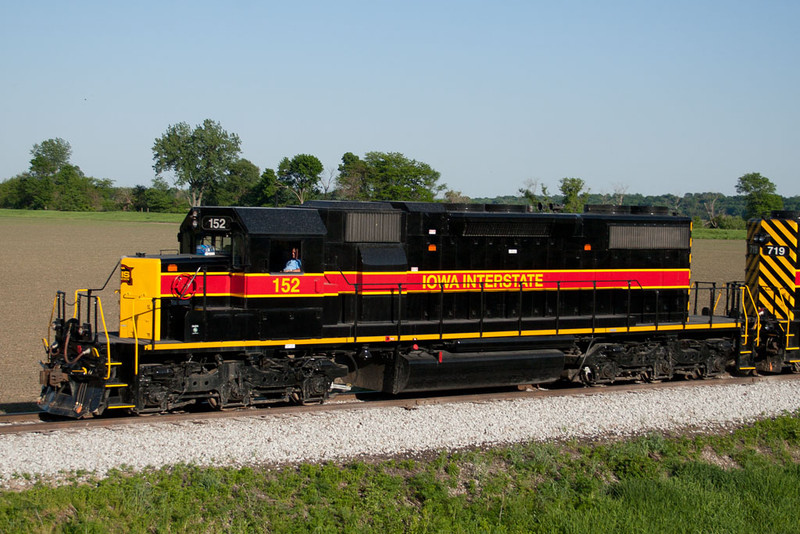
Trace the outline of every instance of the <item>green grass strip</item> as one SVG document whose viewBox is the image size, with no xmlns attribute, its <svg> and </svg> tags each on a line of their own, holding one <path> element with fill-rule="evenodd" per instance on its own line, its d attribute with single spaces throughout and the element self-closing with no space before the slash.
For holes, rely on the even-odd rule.
<svg viewBox="0 0 800 534">
<path fill-rule="evenodd" d="M 713 229 L 705 228 L 694 228 L 692 234 L 693 238 L 698 239 L 736 240 L 746 240 L 746 230 Z"/>
<path fill-rule="evenodd" d="M 79 474 L 72 482 L 55 488 L 41 480 L 28 490 L 0 492 L 0 532 L 341 532 L 754 532 L 797 532 L 796 510 L 800 504 L 800 418 L 786 415 L 724 434 L 666 437 L 655 434 L 613 443 L 532 443 L 485 451 L 445 452 L 423 459 L 314 465 L 280 468 L 204 468 L 184 465 L 138 473 L 120 470 L 99 481 Z"/>
<path fill-rule="evenodd" d="M 129 212 L 120 211 L 112 212 L 66 212 L 46 210 L 22 210 L 0 209 L 0 218 L 77 221 L 98 221 L 131 222 L 179 223 L 185 218 L 186 214 L 169 213 Z"/>
</svg>

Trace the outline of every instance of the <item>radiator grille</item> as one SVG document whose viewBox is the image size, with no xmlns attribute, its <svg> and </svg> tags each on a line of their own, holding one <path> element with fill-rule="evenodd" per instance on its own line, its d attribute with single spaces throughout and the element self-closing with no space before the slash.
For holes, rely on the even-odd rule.
<svg viewBox="0 0 800 534">
<path fill-rule="evenodd" d="M 609 249 L 690 249 L 690 230 L 688 226 L 673 226 L 665 227 L 622 225 L 611 225 L 609 229 Z"/>
<path fill-rule="evenodd" d="M 546 223 L 527 221 L 467 221 L 463 232 L 463 236 L 503 237 L 501 236 L 518 237 L 545 237 L 549 235 L 550 231 L 550 225 Z"/>
<path fill-rule="evenodd" d="M 401 212 L 351 212 L 346 214 L 344 241 L 349 242 L 401 242 Z"/>
</svg>

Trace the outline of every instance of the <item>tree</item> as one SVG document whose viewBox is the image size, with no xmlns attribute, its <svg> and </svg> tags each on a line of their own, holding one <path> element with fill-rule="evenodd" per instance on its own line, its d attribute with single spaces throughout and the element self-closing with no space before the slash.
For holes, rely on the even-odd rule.
<svg viewBox="0 0 800 534">
<path fill-rule="evenodd" d="M 34 209 L 47 209 L 53 207 L 54 199 L 58 194 L 56 190 L 56 175 L 66 170 L 67 174 L 71 174 L 74 169 L 82 176 L 80 169 L 70 164 L 70 159 L 72 151 L 70 144 L 62 138 L 54 138 L 35 144 L 31 150 L 30 171 L 22 176 L 19 188 L 21 208 Z M 77 192 L 71 191 L 65 193 L 74 197 Z"/>
<path fill-rule="evenodd" d="M 71 147 L 68 142 L 60 138 L 46 140 L 39 144 L 35 144 L 31 151 L 30 170 L 14 178 L 12 183 L 5 188 L 7 192 L 4 196 L 3 205 L 23 209 L 54 209 L 68 211 L 83 211 L 103 209 L 113 209 L 112 195 L 114 191 L 111 180 L 100 180 L 85 176 L 79 167 L 70 163 Z"/>
<path fill-rule="evenodd" d="M 28 172 L 23 174 L 10 178 L 0 183 L 0 208 L 21 209 L 25 208 L 23 201 L 23 187 L 25 178 L 28 176 Z"/>
<path fill-rule="evenodd" d="M 565 177 L 560 180 L 559 189 L 563 196 L 564 211 L 570 213 L 581 213 L 588 197 L 588 191 L 582 192 L 585 185 L 584 180 L 579 178 L 569 178 Z"/>
<path fill-rule="evenodd" d="M 342 157 L 342 163 L 338 166 L 339 175 L 337 179 L 337 193 L 339 197 L 348 200 L 369 200 L 370 194 L 368 183 L 368 178 L 369 170 L 367 164 L 356 155 L 351 152 L 347 152 Z"/>
<path fill-rule="evenodd" d="M 274 206 L 285 205 L 291 202 L 289 191 L 280 186 L 274 169 L 267 168 L 262 173 L 260 179 L 253 192 L 252 199 L 253 205 L 258 206 Z"/>
<path fill-rule="evenodd" d="M 237 135 L 223 130 L 219 123 L 207 119 L 193 130 L 184 122 L 169 126 L 167 130 L 161 137 L 156 139 L 153 148 L 154 169 L 158 177 L 165 171 L 173 171 L 176 185 L 188 185 L 192 206 L 201 205 L 205 193 L 228 174 L 232 165 L 238 158 L 240 151 L 240 140 Z"/>
<path fill-rule="evenodd" d="M 320 193 L 319 189 L 320 177 L 324 169 L 323 165 L 318 158 L 312 155 L 304 154 L 299 154 L 294 156 L 291 160 L 285 157 L 279 164 L 277 176 L 279 184 L 293 194 L 301 204 L 305 201 Z"/>
<path fill-rule="evenodd" d="M 231 164 L 227 177 L 215 183 L 209 193 L 208 203 L 212 205 L 231 206 L 253 205 L 255 190 L 260 178 L 260 171 L 258 167 L 247 159 L 239 159 Z"/>
<path fill-rule="evenodd" d="M 30 209 L 47 209 L 53 206 L 54 195 L 56 194 L 55 189 L 54 178 L 50 175 L 36 175 L 32 173 L 23 173 L 20 185 L 20 204 L 19 208 Z"/>
<path fill-rule="evenodd" d="M 152 180 L 151 187 L 145 190 L 144 199 L 147 211 L 162 212 L 169 212 L 176 211 L 178 207 L 178 201 L 175 190 L 169 187 L 169 184 L 163 178 L 157 177 Z"/>
<path fill-rule="evenodd" d="M 719 194 L 710 199 L 703 202 L 703 206 L 705 207 L 708 218 L 708 225 L 712 228 L 718 228 L 720 221 L 718 213 L 716 211 L 716 204 L 719 198 Z"/>
<path fill-rule="evenodd" d="M 783 208 L 783 201 L 781 197 L 776 194 L 776 186 L 767 178 L 758 173 L 752 172 L 739 177 L 736 187 L 736 191 L 741 194 L 745 195 L 745 219 L 756 218 L 768 214 L 773 210 L 779 210 Z"/>
<path fill-rule="evenodd" d="M 35 144 L 31 150 L 32 158 L 30 162 L 30 173 L 37 177 L 46 176 L 53 176 L 63 167 L 69 164 L 72 151 L 71 145 L 62 138 L 56 138 L 54 139 L 48 139 L 39 144 Z"/>
<path fill-rule="evenodd" d="M 100 203 L 99 199 L 93 194 L 97 184 L 94 179 L 86 177 L 78 167 L 70 164 L 66 164 L 55 174 L 54 179 L 56 188 L 56 192 L 54 200 L 56 209 L 63 211 L 91 211 L 96 209 Z"/>
<path fill-rule="evenodd" d="M 367 152 L 363 160 L 348 151 L 342 158 L 342 163 L 339 167 L 340 174 L 337 193 L 340 198 L 352 200 L 388 200 L 433 201 L 437 195 L 446 189 L 446 185 L 438 183 L 441 174 L 425 163 L 412 160 L 399 153 Z"/>
<path fill-rule="evenodd" d="M 367 152 L 364 160 L 368 167 L 368 186 L 370 190 L 370 199 L 378 200 L 433 201 L 437 195 L 447 187 L 443 184 L 438 184 L 440 173 L 432 168 L 427 164 L 406 158 L 402 153 Z"/>
<path fill-rule="evenodd" d="M 613 194 L 612 192 L 613 201 L 615 205 L 620 206 L 623 204 L 624 198 L 629 188 L 627 184 L 621 182 L 617 182 L 612 184 L 613 188 Z"/>
<path fill-rule="evenodd" d="M 136 185 L 131 192 L 132 202 L 132 206 L 135 211 L 143 212 L 144 211 L 149 211 L 149 208 L 147 199 L 147 195 L 148 187 L 141 185 Z"/>
<path fill-rule="evenodd" d="M 447 190 L 444 194 L 444 198 L 445 202 L 455 204 L 466 204 L 471 202 L 470 197 L 462 194 L 461 191 Z"/>
<path fill-rule="evenodd" d="M 325 176 L 321 178 L 320 182 L 320 186 L 322 191 L 322 198 L 327 199 L 333 198 L 333 191 L 338 177 L 337 170 L 329 167 L 325 169 Z"/>
<path fill-rule="evenodd" d="M 550 198 L 547 187 L 543 184 L 540 185 L 538 179 L 529 179 L 524 182 L 523 188 L 518 189 L 518 191 L 528 203 L 529 205 L 534 206 L 541 210 L 550 210 L 551 199 Z M 535 191 L 540 188 L 541 190 L 541 197 Z"/>
</svg>

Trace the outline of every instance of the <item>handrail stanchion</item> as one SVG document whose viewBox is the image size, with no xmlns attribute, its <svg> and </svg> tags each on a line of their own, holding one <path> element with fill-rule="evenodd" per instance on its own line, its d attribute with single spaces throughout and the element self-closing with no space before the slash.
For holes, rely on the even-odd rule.
<svg viewBox="0 0 800 534">
<path fill-rule="evenodd" d="M 398 312 L 397 321 L 397 336 L 399 341 L 401 337 L 402 315 L 402 283 L 398 283 L 398 299 L 397 314 Z"/>
<path fill-rule="evenodd" d="M 444 309 L 444 284 L 440 283 L 439 301 L 440 305 L 439 306 L 440 310 L 439 325 L 439 339 L 442 340 L 443 338 Z"/>
<path fill-rule="evenodd" d="M 356 342 L 358 337 L 358 329 L 359 307 L 359 284 L 355 282 L 354 286 L 355 290 L 354 301 L 354 319 L 353 330 L 354 342 Z"/>
<path fill-rule="evenodd" d="M 151 327 L 151 346 L 153 350 L 155 350 L 156 330 L 156 307 L 158 299 L 154 296 L 152 299 L 152 304 Z"/>
<path fill-rule="evenodd" d="M 627 332 L 630 332 L 631 326 L 631 315 L 632 297 L 631 280 L 628 280 L 627 283 L 628 288 L 627 293 L 627 303 L 626 318 Z"/>
<path fill-rule="evenodd" d="M 560 280 L 556 282 L 557 286 L 556 299 L 556 323 L 555 327 L 556 335 L 560 334 L 559 333 L 560 327 L 560 296 L 561 282 Z"/>
<path fill-rule="evenodd" d="M 518 335 L 522 336 L 522 318 L 523 312 L 522 314 L 523 300 L 523 283 L 521 280 L 519 283 L 519 291 L 518 314 Z"/>
<path fill-rule="evenodd" d="M 207 265 L 203 265 L 203 335 L 204 341 L 208 341 L 208 329 L 207 306 Z"/>
<path fill-rule="evenodd" d="M 479 337 L 483 337 L 484 324 L 485 308 L 485 282 L 481 282 L 480 307 L 480 313 L 479 326 L 480 324 L 479 333 Z"/>
<path fill-rule="evenodd" d="M 755 316 L 755 332 L 756 330 L 755 346 L 758 346 L 760 343 L 760 316 L 754 299 L 751 292 L 747 286 L 743 286 L 744 289 L 747 289 L 747 296 L 749 297 Z"/>
<path fill-rule="evenodd" d="M 685 331 L 686 327 L 689 303 L 689 299 L 688 288 L 687 291 L 681 293 L 681 305 L 680 307 L 681 311 L 682 327 Z"/>
<path fill-rule="evenodd" d="M 743 343 L 746 348 L 749 342 L 749 316 L 744 308 L 744 295 L 746 286 L 743 285 L 739 287 L 741 295 L 741 300 L 743 304 L 742 308 L 743 308 L 744 326 L 743 331 Z"/>
<path fill-rule="evenodd" d="M 714 324 L 714 312 L 717 308 L 716 298 L 717 294 L 717 282 L 711 282 L 711 294 L 708 300 L 708 322 L 709 326 Z"/>
<path fill-rule="evenodd" d="M 134 339 L 134 374 L 138 376 L 139 364 L 138 366 L 139 358 L 139 354 L 138 347 L 139 349 L 137 324 L 136 305 L 136 299 L 132 304 L 132 320 Z"/>
<path fill-rule="evenodd" d="M 657 288 L 655 291 L 655 330 L 658 331 L 659 325 L 659 319 L 660 297 L 660 292 Z"/>
</svg>

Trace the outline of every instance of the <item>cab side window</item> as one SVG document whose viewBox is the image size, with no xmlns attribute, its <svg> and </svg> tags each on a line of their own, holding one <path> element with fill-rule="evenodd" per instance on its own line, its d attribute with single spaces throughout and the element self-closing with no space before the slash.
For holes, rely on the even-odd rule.
<svg viewBox="0 0 800 534">
<path fill-rule="evenodd" d="M 296 241 L 273 241 L 270 256 L 270 272 L 276 272 L 297 273 L 303 271 L 302 254 L 301 243 Z"/>
</svg>

